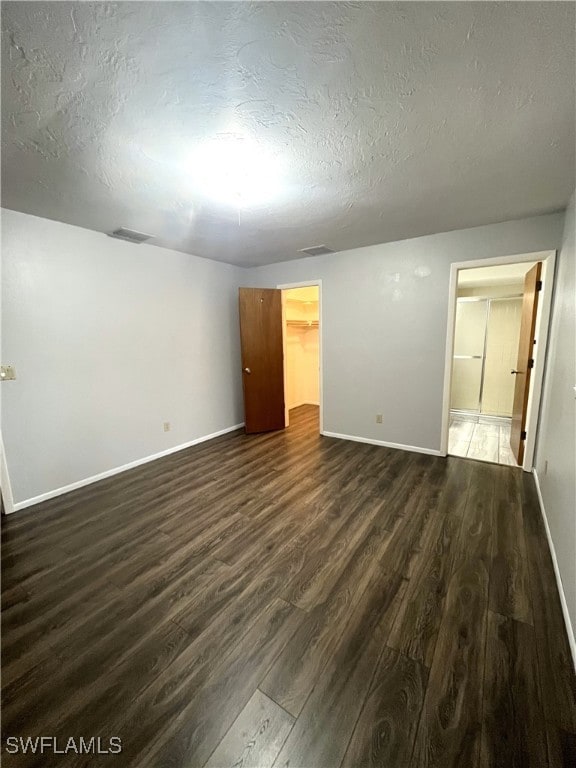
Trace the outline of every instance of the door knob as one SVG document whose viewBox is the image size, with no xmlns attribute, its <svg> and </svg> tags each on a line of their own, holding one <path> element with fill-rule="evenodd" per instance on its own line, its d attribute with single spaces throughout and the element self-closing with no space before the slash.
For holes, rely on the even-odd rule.
<svg viewBox="0 0 576 768">
<path fill-rule="evenodd" d="M 524 373 L 522 371 L 512 370 L 511 369 L 511 374 L 520 374 Z"/>
<path fill-rule="evenodd" d="M 243 369 L 245 373 L 250 374 L 251 374 L 251 369 L 248 367 L 246 367 Z"/>
</svg>

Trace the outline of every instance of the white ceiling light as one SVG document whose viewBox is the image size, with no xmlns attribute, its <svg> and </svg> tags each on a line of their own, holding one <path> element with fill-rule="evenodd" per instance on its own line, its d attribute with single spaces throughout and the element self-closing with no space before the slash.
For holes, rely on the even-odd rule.
<svg viewBox="0 0 576 768">
<path fill-rule="evenodd" d="M 282 193 L 281 164 L 280 159 L 264 147 L 251 139 L 238 134 L 223 134 L 212 139 L 202 142 L 191 155 L 188 167 L 194 192 L 207 199 L 220 204 L 240 209 L 264 205 L 274 201 Z"/>
</svg>

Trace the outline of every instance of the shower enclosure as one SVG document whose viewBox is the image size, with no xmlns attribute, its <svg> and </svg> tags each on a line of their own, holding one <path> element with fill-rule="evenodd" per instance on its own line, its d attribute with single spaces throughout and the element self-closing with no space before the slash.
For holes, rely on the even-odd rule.
<svg viewBox="0 0 576 768">
<path fill-rule="evenodd" d="M 457 413 L 510 417 L 512 412 L 514 385 L 514 378 L 510 372 L 516 366 L 521 317 L 522 295 L 489 298 L 483 297 L 463 297 L 457 299 L 451 398 L 451 410 Z"/>
</svg>

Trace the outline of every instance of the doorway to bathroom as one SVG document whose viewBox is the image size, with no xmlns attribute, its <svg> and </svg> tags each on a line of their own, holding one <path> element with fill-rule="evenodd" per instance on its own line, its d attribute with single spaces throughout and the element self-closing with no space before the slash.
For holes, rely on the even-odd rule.
<svg viewBox="0 0 576 768">
<path fill-rule="evenodd" d="M 510 371 L 515 368 L 519 337 L 523 295 L 512 286 L 507 286 L 503 296 L 497 296 L 498 291 L 495 285 L 484 288 L 463 284 L 459 289 L 456 313 L 449 440 L 448 453 L 498 463 L 518 465 L 510 447 L 511 422 L 514 393 L 514 383 Z M 485 295 L 476 296 L 479 291 Z"/>
<path fill-rule="evenodd" d="M 530 465 L 532 445 L 536 424 L 543 370 L 554 254 L 541 254 L 552 258 L 532 261 L 507 262 L 483 267 L 454 265 L 451 291 L 454 298 L 450 357 L 449 383 L 448 395 L 446 452 L 451 455 L 516 466 Z M 547 273 L 547 292 L 542 292 L 542 276 Z M 531 437 L 527 454 L 526 450 L 529 421 Z"/>
</svg>

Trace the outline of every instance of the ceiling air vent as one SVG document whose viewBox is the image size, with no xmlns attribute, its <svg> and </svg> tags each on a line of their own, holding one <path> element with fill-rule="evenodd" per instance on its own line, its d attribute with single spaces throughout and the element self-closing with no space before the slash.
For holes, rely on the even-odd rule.
<svg viewBox="0 0 576 768">
<path fill-rule="evenodd" d="M 299 252 L 306 254 L 310 256 L 317 256 L 331 254 L 336 252 L 325 245 L 319 245 L 306 248 L 300 249 L 299 248 Z"/>
<path fill-rule="evenodd" d="M 121 227 L 108 234 L 111 237 L 138 244 L 145 242 L 155 237 L 154 235 L 147 234 L 126 228 Z"/>
</svg>

